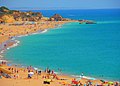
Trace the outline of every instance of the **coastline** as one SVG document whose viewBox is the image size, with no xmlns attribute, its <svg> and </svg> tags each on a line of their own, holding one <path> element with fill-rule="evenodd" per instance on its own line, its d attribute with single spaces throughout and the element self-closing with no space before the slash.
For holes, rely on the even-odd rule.
<svg viewBox="0 0 120 86">
<path fill-rule="evenodd" d="M 76 21 L 65 21 L 59 22 L 60 21 L 57 22 L 52 26 L 48 28 L 42 27 L 44 28 L 38 28 L 38 30 L 28 33 L 21 34 L 17 34 L 13 36 L 7 36 L 7 41 L 5 38 L 5 40 L 1 40 L 0 43 L 0 60 L 3 60 L 1 59 L 5 60 L 6 59 L 2 58 L 2 56 L 3 58 L 2 53 L 4 53 L 4 51 L 16 46 L 21 42 L 17 40 L 16 39 L 16 38 L 26 36 L 38 34 L 41 34 L 47 32 L 47 30 L 48 30 L 61 27 L 62 25 L 67 23 L 74 22 Z M 0 38 L 2 39 L 2 37 Z M 54 23 L 54 22 L 53 21 L 53 23 Z M 56 25 L 56 23 L 57 23 L 57 24 Z M 46 24 L 46 26 L 47 26 L 47 25 Z M 33 26 L 33 28 L 34 28 L 34 27 Z M 27 27 L 27 29 L 28 29 L 28 28 Z M 25 30 L 25 32 L 26 32 L 26 31 Z M 4 47 L 4 45 L 5 45 L 5 46 Z"/>
<path fill-rule="evenodd" d="M 15 35 L 11 38 L 12 37 L 8 37 L 8 40 L 4 40 L 3 42 L 0 42 L 0 63 L 3 61 L 5 61 L 9 63 L 10 62 L 6 60 L 2 54 L 6 51 L 13 47 L 15 47 L 19 45 L 20 41 L 17 40 L 17 38 L 31 35 L 40 34 L 47 32 L 48 30 L 60 27 L 64 24 L 71 22 L 75 22 L 73 21 L 63 21 L 65 22 L 61 22 L 60 25 L 57 21 L 58 24 L 54 24 L 54 25 L 48 28 L 44 28 L 43 26 L 43 30 L 39 29 L 36 31 L 24 34 L 19 34 L 21 35 L 17 34 L 19 35 Z M 5 45 L 7 46 L 4 46 Z"/>
<path fill-rule="evenodd" d="M 40 34 L 45 32 L 50 29 L 52 28 L 47 28 L 43 30 L 39 30 L 35 32 L 28 34 L 20 35 L 16 36 L 11 39 L 7 40 L 8 41 L 3 42 L 3 46 L 5 42 L 5 45 L 7 43 L 8 47 L 7 45 L 4 49 L 3 47 L 3 50 L 6 50 L 16 46 L 20 43 L 18 40 L 16 40 L 17 37 L 30 36 L 28 35 Z M 91 79 L 96 80 L 98 81 L 95 83 L 101 83 L 99 79 L 91 78 L 93 77 L 88 77 L 84 76 L 83 78 L 82 76 L 83 80 L 82 82 L 84 82 L 90 79 L 93 80 Z M 70 75 L 65 75 L 67 74 L 63 75 L 64 74 L 60 75 L 58 73 L 58 76 L 62 78 L 65 77 L 66 78 L 67 77 L 71 80 L 73 78 L 77 78 L 77 77 Z M 62 24 L 60 24 L 61 25 L 66 24 L 64 23 L 68 23 L 70 22 L 65 22 Z M 5 53 L 4 52 L 4 51 L 1 50 L 1 52 Z M 79 76 L 78 79 L 81 79 Z M 55 27 L 56 26 L 52 27 L 55 28 Z M 2 55 L 1 53 L 0 55 Z M 57 86 L 59 86 L 58 84 Z M 59 23 L 58 25 L 59 26 Z M 10 42 L 9 43 L 9 41 L 10 41 Z M 12 43 L 11 44 L 11 42 L 12 42 Z M 4 59 L 3 58 L 3 60 L 4 60 Z"/>
<path fill-rule="evenodd" d="M 11 48 L 15 47 L 19 45 L 20 41 L 16 40 L 16 38 L 26 36 L 38 34 L 41 34 L 47 32 L 47 30 L 51 29 L 52 28 L 45 28 L 47 29 L 37 31 L 29 34 L 19 35 L 20 36 L 15 36 L 11 39 L 9 39 L 5 41 L 0 44 L 0 64 L 3 60 L 4 61 L 8 63 L 10 64 L 8 65 L 11 65 L 7 67 L 12 67 L 16 65 L 10 63 L 9 62 L 9 61 L 6 60 L 2 54 L 6 52 L 5 51 L 9 50 Z M 68 75 L 63 74 L 65 75 L 63 75 L 56 73 L 59 77 L 63 78 L 67 78 L 71 79 L 75 77 Z M 61 24 L 56 25 L 58 26 L 53 26 L 52 30 L 53 29 L 56 28 L 60 27 L 64 24 L 68 23 L 70 22 L 65 22 Z M 4 78 L 2 81 L 4 83 L 0 84 L 3 85 L 4 84 L 5 86 L 6 80 L 4 82 Z M 20 67 L 16 67 L 19 68 L 23 68 L 21 65 Z M 4 45 L 5 44 L 8 46 L 4 47 Z M 21 81 L 21 80 L 16 79 L 19 81 Z M 26 68 L 26 66 L 23 67 Z M 0 81 L 1 83 L 1 78 Z M 14 83 L 14 78 L 13 81 Z M 23 86 L 23 84 L 21 85 Z M 43 71 L 43 70 L 42 69 L 42 71 Z M 11 80 L 10 79 L 10 81 L 11 81 Z M 32 79 L 32 81 L 33 81 L 33 80 Z M 8 80 L 8 82 L 9 82 L 9 81 Z M 23 82 L 24 81 L 22 81 L 22 82 Z M 7 85 L 8 85 L 8 84 L 7 83 Z M 10 85 L 10 84 L 9 83 L 9 85 Z M 54 85 L 55 85 L 55 84 L 54 83 Z M 31 86 L 31 85 L 30 84 L 30 86 Z M 59 86 L 59 85 L 58 84 L 58 86 Z"/>
</svg>

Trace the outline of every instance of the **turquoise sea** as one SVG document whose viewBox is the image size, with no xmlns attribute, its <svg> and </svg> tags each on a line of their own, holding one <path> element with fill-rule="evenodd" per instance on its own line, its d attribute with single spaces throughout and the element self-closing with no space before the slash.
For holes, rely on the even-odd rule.
<svg viewBox="0 0 120 86">
<path fill-rule="evenodd" d="M 120 10 L 118 9 L 112 9 L 110 10 L 34 10 L 34 12 L 42 12 L 44 16 L 48 17 L 54 15 L 52 14 L 58 13 L 62 15 L 64 17 L 75 19 L 89 19 L 94 20 L 98 23 L 96 24 L 89 24 L 69 23 L 65 24 L 61 27 L 55 28 L 56 29 L 49 30 L 45 33 L 21 37 L 22 38 L 17 38 L 20 42 L 20 44 L 16 47 L 10 49 L 5 52 L 4 55 L 6 59 L 15 63 L 25 65 L 30 65 L 44 69 L 47 67 L 56 71 L 56 72 L 60 72 L 58 69 L 61 69 L 63 74 L 78 75 L 78 76 L 83 72 L 85 76 L 89 76 L 92 77 L 105 79 L 110 80 L 120 81 Z"/>
</svg>

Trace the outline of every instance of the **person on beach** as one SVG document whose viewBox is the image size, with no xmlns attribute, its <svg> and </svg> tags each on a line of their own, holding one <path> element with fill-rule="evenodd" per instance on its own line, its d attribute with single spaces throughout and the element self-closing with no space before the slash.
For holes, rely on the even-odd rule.
<svg viewBox="0 0 120 86">
<path fill-rule="evenodd" d="M 54 74 L 54 70 L 52 70 L 51 74 L 53 75 Z"/>
</svg>

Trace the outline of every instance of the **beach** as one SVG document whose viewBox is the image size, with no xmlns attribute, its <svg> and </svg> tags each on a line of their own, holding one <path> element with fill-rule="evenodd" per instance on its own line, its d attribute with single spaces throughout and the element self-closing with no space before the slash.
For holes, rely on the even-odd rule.
<svg viewBox="0 0 120 86">
<path fill-rule="evenodd" d="M 13 38 L 17 36 L 19 36 L 31 34 L 40 31 L 38 30 L 43 31 L 47 29 L 51 29 L 62 25 L 63 24 L 68 23 L 68 21 L 60 22 L 50 22 L 46 21 L 48 22 L 41 22 L 43 23 L 39 22 L 42 24 L 23 25 L 19 26 L 15 25 L 1 25 L 0 27 L 2 28 L 6 28 L 2 30 L 1 29 L 1 33 L 2 33 L 0 37 L 1 40 L 0 41 L 1 45 L 3 43 L 6 45 L 3 47 L 3 51 L 4 50 L 14 45 L 14 42 L 10 41 L 12 42 L 6 42 L 7 40 L 11 40 L 12 38 L 13 36 Z M 16 69 L 20 72 L 18 73 L 13 73 L 9 75 L 12 76 L 12 80 L 11 78 L 9 79 L 2 77 L 2 79 L 0 79 L 1 85 L 2 86 L 28 86 L 28 85 L 31 86 L 35 85 L 38 86 L 38 85 L 41 86 L 46 86 L 46 84 L 44 85 L 43 83 L 46 78 L 42 78 L 43 76 L 47 76 L 48 74 L 44 72 L 43 71 L 39 77 L 36 73 L 31 79 L 28 79 L 28 73 L 26 68 L 21 68 L 14 66 L 9 66 L 1 64 L 1 66 L 0 67 L 7 70 L 8 72 L 9 70 L 7 69 L 12 68 Z M 58 75 L 56 76 L 60 78 L 58 80 L 56 79 L 51 79 L 51 82 L 49 86 L 58 86 L 71 84 L 72 79 L 76 78 L 71 76 L 65 75 Z M 82 79 L 84 80 L 80 83 L 86 83 L 87 79 Z M 100 83 L 100 84 L 102 83 L 98 80 L 95 84 Z M 3 61 L 4 63 L 4 60 L 0 60 Z M 3 57 L 2 59 L 4 59 Z M 12 72 L 11 70 L 10 72 Z M 35 70 L 34 71 L 35 73 Z"/>
<path fill-rule="evenodd" d="M 99 80 L 95 80 L 84 78 L 75 79 L 75 77 L 66 75 L 58 75 L 60 74 L 55 75 L 55 78 L 54 76 L 55 72 L 54 74 L 53 72 L 49 74 L 49 73 L 42 71 L 41 74 L 37 74 L 36 70 L 35 69 L 31 69 L 31 71 L 35 72 L 34 73 L 31 78 L 28 78 L 28 68 L 17 67 L 17 65 L 11 66 L 6 66 L 5 64 L 1 64 L 0 68 L 2 71 L 2 69 L 6 70 L 6 71 L 11 77 L 12 78 L 8 78 L 2 77 L 2 79 L 0 79 L 0 85 L 3 86 L 34 86 L 32 85 L 39 86 L 47 86 L 45 85 L 50 86 L 72 86 L 76 84 L 74 83 L 81 84 L 83 86 L 84 86 L 84 84 L 91 82 L 92 84 L 93 85 L 102 84 L 104 83 L 103 82 Z M 45 84 L 44 81 L 47 81 L 51 83 L 49 84 Z M 105 83 L 104 84 L 105 85 L 109 83 L 107 82 Z"/>
<path fill-rule="evenodd" d="M 6 76 L 2 77 L 1 75 L 2 79 L 0 79 L 0 85 L 3 86 L 35 86 L 67 86 L 72 86 L 76 84 L 78 84 L 82 86 L 92 83 L 91 85 L 105 85 L 109 84 L 111 86 L 115 85 L 116 83 L 117 82 L 112 82 L 110 83 L 110 81 L 102 81 L 98 79 L 85 77 L 86 76 L 82 76 L 75 78 L 77 77 L 62 74 L 58 74 L 50 72 L 51 73 L 47 73 L 43 70 L 40 71 L 42 71 L 40 75 L 39 75 L 37 70 L 37 73 L 34 67 L 32 67 L 32 70 L 29 71 L 27 67 L 19 67 L 16 65 L 8 66 L 8 64 L 7 63 L 3 63 L 6 61 L 1 61 L 3 62 L 0 67 L 2 72 L 3 69 L 4 71 L 4 72 L 9 74 L 11 78 L 5 78 Z M 3 50 L 11 46 L 13 46 L 14 42 L 10 42 L 6 43 L 7 40 L 11 40 L 13 38 L 17 36 L 28 35 L 39 31 L 43 31 L 47 29 L 51 29 L 59 26 L 63 24 L 68 23 L 68 21 L 66 22 L 67 21 L 58 22 L 54 21 L 50 22 L 46 21 L 48 22 L 42 22 L 42 24 L 37 24 L 23 25 L 19 26 L 13 25 L 1 25 L 0 27 L 5 29 L 0 32 L 4 33 L 0 36 L 2 40 L 0 40 L 1 45 L 3 43 L 5 44 L 3 48 Z M 33 74 L 31 78 L 28 77 L 29 72 L 30 72 L 32 71 Z M 50 84 L 46 83 L 48 84 L 43 83 L 46 81 L 51 83 Z M 69 22 L 71 22 L 70 20 Z M 55 74 L 55 78 L 54 76 Z M 2 76 L 2 73 L 1 74 Z"/>
<path fill-rule="evenodd" d="M 34 34 L 39 33 L 43 33 L 47 31 L 49 29 L 56 28 L 54 27 L 59 27 L 63 24 L 70 22 L 73 22 L 71 21 L 57 21 L 59 22 L 55 21 L 41 21 L 37 22 L 19 22 L 19 25 L 17 21 L 17 25 L 16 23 L 12 23 L 2 24 L 0 26 L 0 34 L 1 32 L 0 37 L 0 51 L 2 52 L 8 48 L 14 46 L 15 46 L 20 42 L 14 39 L 17 37 L 22 37 L 22 36 Z"/>
<path fill-rule="evenodd" d="M 52 21 L 48 21 L 44 22 L 37 22 L 37 24 L 32 24 L 22 25 L 18 25 L 4 24 L 6 25 L 2 24 L 0 26 L 2 35 L 1 33 L 0 36 L 1 41 L 0 39 L 1 49 L 2 47 L 1 51 L 13 46 L 15 44 L 15 40 L 14 42 L 10 41 L 8 43 L 8 40 L 10 40 L 14 38 L 15 37 L 21 36 L 28 35 L 38 32 L 43 33 L 45 30 L 54 28 L 62 25 L 63 24 L 68 23 L 68 21 L 59 21 L 61 22 L 57 21 L 59 22 L 54 21 L 50 22 Z M 26 70 L 25 72 L 24 68 L 13 67 L 14 68 L 20 71 L 21 72 L 17 73 L 17 75 L 21 76 L 13 79 L 7 79 L 3 77 L 2 78 L 1 80 L 0 78 L 0 85 L 3 86 L 27 86 L 27 85 L 31 86 L 35 85 L 38 86 L 36 85 L 43 86 L 47 86 L 43 84 L 44 79 L 42 79 L 42 76 L 46 76 L 45 75 L 47 74 L 43 72 L 41 75 L 41 76 L 39 76 L 35 75 L 32 79 L 27 79 L 27 74 L 28 74 Z M 58 83 L 59 82 L 55 80 L 53 84 L 52 82 L 50 86 L 62 86 Z M 70 81 L 72 78 L 73 77 L 66 76 L 59 76 L 62 78 L 68 78 Z M 13 66 L 9 66 L 3 65 L 0 66 L 1 67 L 3 66 L 3 70 L 4 68 L 8 70 L 8 68 Z M 15 73 L 13 73 L 12 76 L 15 76 Z M 6 60 L 1 60 L 1 62 L 4 61 Z M 0 58 L 3 59 L 5 58 Z M 20 23 L 22 23 L 21 21 Z M 23 71 L 24 70 L 24 73 Z"/>
<path fill-rule="evenodd" d="M 37 22 L 37 24 L 30 24 L 24 25 L 26 24 L 21 25 L 7 24 L 2 24 L 0 25 L 1 31 L 0 37 L 1 51 L 4 50 L 5 50 L 13 46 L 15 46 L 13 45 L 18 42 L 12 41 L 11 41 L 13 38 L 22 36 L 27 35 L 28 35 L 38 32 L 42 33 L 43 32 L 48 29 L 51 29 L 62 25 L 63 24 L 70 22 L 74 22 L 72 21 L 46 21 L 44 22 Z M 28 73 L 26 68 L 22 68 L 14 66 L 7 66 L 7 64 L 2 64 L 0 66 L 1 70 L 0 68 L 1 72 L 2 70 L 6 70 L 6 74 L 7 72 L 11 72 L 10 74 L 11 78 L 6 78 L 1 76 L 3 74 L 0 74 L 1 78 L 3 79 L 0 79 L 0 85 L 3 86 L 29 86 L 27 85 L 31 86 L 35 85 L 38 86 L 38 85 L 40 86 L 46 86 L 46 83 L 45 85 L 42 83 L 46 80 L 44 79 L 50 79 L 48 78 L 41 78 L 44 76 L 48 76 L 48 73 L 42 72 L 39 76 L 36 74 L 30 79 L 28 79 Z M 56 76 L 60 78 L 58 80 L 56 79 L 51 79 L 51 81 L 49 82 L 51 82 L 49 86 L 55 86 L 68 85 L 68 83 L 71 84 L 71 81 L 74 77 L 66 75 L 58 75 Z M 16 69 L 20 72 L 18 73 L 13 73 L 13 71 L 10 71 L 9 68 L 12 68 L 16 70 Z M 7 62 L 4 60 L 2 60 L 3 59 L 5 58 L 1 58 L 1 59 L 1 63 L 3 62 Z M 85 78 L 85 80 L 83 82 L 87 80 Z M 22 23 L 24 22 L 19 22 Z M 34 71 L 35 73 L 35 70 Z"/>
<path fill-rule="evenodd" d="M 1 38 L 0 43 L 0 44 L 10 39 L 10 38 L 15 36 L 26 35 L 36 32 L 40 30 L 43 31 L 43 30 L 57 27 L 57 25 L 61 25 L 68 22 L 69 21 L 57 21 L 59 22 L 53 21 L 48 21 L 44 22 L 37 22 L 37 24 L 28 24 L 30 23 L 27 24 L 23 22 L 18 22 L 23 25 L 5 24 L 6 25 L 2 24 L 0 26 L 0 30 L 1 28 L 0 32 L 3 34 L 0 34 L 0 40 Z"/>
<path fill-rule="evenodd" d="M 85 36 L 89 40 L 89 38 L 90 37 L 87 37 L 89 33 L 85 35 L 83 34 L 84 37 L 83 37 L 80 35 L 78 35 L 79 33 L 82 34 L 82 32 L 79 32 L 83 30 L 81 28 L 75 28 L 74 27 L 77 26 L 83 27 L 84 28 L 83 32 L 85 30 L 90 31 L 88 30 L 92 31 L 92 29 L 87 29 L 83 26 L 82 25 L 80 26 L 79 22 L 77 20 L 61 21 L 50 21 L 46 20 L 48 21 L 39 21 L 35 22 L 31 21 L 17 21 L 13 23 L 6 23 L 0 24 L 0 69 L 0 86 L 45 86 L 90 86 L 119 86 L 119 81 L 105 80 L 101 78 L 99 79 L 91 77 L 88 77 L 82 73 L 78 76 L 66 75 L 63 73 L 60 74 L 53 70 L 55 68 L 49 69 L 50 68 L 43 69 L 39 69 L 39 67 L 37 68 L 31 65 L 22 67 L 23 66 L 18 66 L 18 64 L 14 65 L 10 65 L 13 64 L 9 62 L 9 59 L 7 62 L 3 54 L 5 53 L 3 52 L 13 47 L 19 45 L 20 41 L 16 40 L 17 37 L 29 36 L 33 34 L 39 34 L 44 33 L 48 30 L 56 28 L 60 28 L 62 25 L 67 24 L 68 28 L 66 27 L 68 31 L 69 32 L 74 32 L 74 33 L 70 33 L 70 37 L 67 33 L 68 37 L 65 41 L 61 39 L 63 39 L 66 37 L 61 35 L 57 36 L 58 38 L 55 39 L 53 35 L 53 39 L 57 40 L 60 38 L 60 41 L 56 41 L 55 43 L 57 44 L 61 44 L 60 47 L 57 46 L 57 48 L 53 46 L 54 45 L 56 45 L 52 42 L 48 42 L 48 40 L 47 39 L 48 45 L 42 45 L 40 46 L 47 47 L 47 48 L 42 49 L 46 51 L 53 52 L 52 49 L 52 48 L 55 49 L 55 51 L 57 51 L 56 48 L 61 49 L 61 54 L 59 51 L 54 54 L 50 53 L 51 57 L 52 57 L 59 55 L 64 55 L 60 57 L 62 57 L 66 57 L 70 55 L 74 57 L 71 57 L 71 61 L 70 60 L 68 61 L 69 58 L 65 58 L 65 61 L 63 58 L 63 64 L 67 63 L 67 60 L 69 65 L 70 62 L 72 66 L 72 71 L 74 71 L 78 69 L 78 73 L 80 69 L 78 68 L 84 68 L 85 65 L 77 65 L 76 63 L 79 63 L 81 59 L 73 61 L 73 59 L 75 59 L 81 57 L 79 53 L 80 49 L 78 47 L 78 46 L 82 46 L 81 47 L 81 51 L 84 50 L 82 47 L 85 47 L 84 44 L 88 44 L 90 43 L 83 40 L 83 42 L 83 45 L 80 45 L 82 42 L 82 41 L 80 41 L 81 43 L 74 41 L 74 39 L 76 39 L 81 38 L 82 40 Z M 89 69 L 89 66 L 87 65 L 91 65 L 89 58 L 87 58 L 87 61 L 85 60 L 80 63 L 86 63 L 86 64 L 88 67 L 87 69 L 92 72 L 94 72 Z M 60 68 L 62 64 L 62 58 L 58 58 L 55 60 L 52 58 L 53 62 L 50 63 L 54 63 L 58 61 L 56 60 L 59 60 L 58 63 L 60 62 Z M 83 57 L 89 57 L 87 55 L 88 54 L 92 55 L 90 51 L 88 51 L 87 54 L 86 54 L 82 53 L 86 56 L 83 56 Z M 43 65 L 39 62 L 45 60 L 39 60 L 39 55 L 38 58 L 36 58 L 36 60 L 38 59 L 38 65 Z M 27 61 L 32 62 L 33 62 L 34 58 L 34 56 L 38 55 L 38 54 L 34 55 L 33 54 L 33 59 L 30 59 Z M 67 43 L 64 42 L 70 42 L 69 38 L 70 39 L 72 39 L 73 41 L 73 44 Z M 51 49 L 48 47 L 46 46 L 51 45 L 52 45 L 52 47 Z M 89 50 L 91 50 L 86 47 L 85 51 Z M 79 49 L 78 52 L 74 52 L 76 49 Z M 10 54 L 10 55 L 14 55 L 15 52 L 11 53 Z M 75 33 L 75 29 L 76 29 L 76 32 L 79 29 L 77 34 Z M 41 38 L 38 42 L 38 43 L 43 40 Z M 96 35 L 93 34 L 93 40 Z M 62 44 L 66 44 L 65 46 L 67 48 L 63 48 L 65 47 Z M 45 52 L 46 57 L 49 57 L 46 53 Z M 49 37 L 50 36 L 49 34 L 45 37 Z M 98 67 L 100 71 L 101 70 L 103 69 Z M 58 16 L 58 20 L 60 18 L 62 17 Z M 94 66 L 93 70 L 95 68 L 95 64 L 93 64 Z M 65 67 L 69 69 L 69 66 L 67 66 Z M 45 57 L 44 57 L 40 59 L 45 59 Z M 62 31 L 66 34 L 67 32 Z M 63 51 L 69 51 L 67 52 L 62 52 Z M 58 33 L 59 31 L 61 29 L 58 29 Z M 75 34 L 78 36 L 76 38 Z M 75 45 L 77 45 L 76 47 L 78 48 L 75 48 Z M 92 49 L 93 49 L 94 45 L 93 44 Z M 27 47 L 30 47 L 26 49 L 28 49 L 31 47 L 29 46 Z M 68 48 L 71 46 L 73 48 Z M 77 66 L 74 66 L 75 63 Z M 72 29 L 70 31 L 68 29 Z M 90 39 L 90 41 L 91 43 L 92 41 Z M 95 62 L 93 61 L 91 61 L 93 63 Z M 72 25 L 73 23 L 73 27 L 72 28 Z M 90 27 L 89 25 L 87 28 Z M 50 41 L 52 38 L 51 36 Z M 51 58 L 50 57 L 50 62 L 51 60 Z M 58 34 L 62 34 L 62 32 L 61 33 Z M 92 50 L 94 51 L 96 51 L 96 50 Z M 99 57 L 101 55 L 100 53 Z M 45 64 L 44 68 L 46 66 Z M 55 66 L 53 65 L 52 65 L 53 67 Z M 71 38 L 74 37 L 73 39 Z M 92 58 L 95 59 L 97 58 Z M 99 62 L 98 60 L 97 63 Z M 76 54 L 76 58 L 75 56 Z"/>
</svg>

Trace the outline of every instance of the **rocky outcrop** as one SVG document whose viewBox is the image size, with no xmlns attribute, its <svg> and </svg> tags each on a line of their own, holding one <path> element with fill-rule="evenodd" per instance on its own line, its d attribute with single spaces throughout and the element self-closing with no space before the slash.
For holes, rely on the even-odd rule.
<svg viewBox="0 0 120 86">
<path fill-rule="evenodd" d="M 86 24 L 96 24 L 96 22 L 94 21 L 86 21 Z"/>
<path fill-rule="evenodd" d="M 4 7 L 0 7 L 0 15 L 2 15 L 2 19 L 4 22 L 8 22 L 21 21 L 49 21 L 47 20 L 52 21 L 68 21 L 71 19 L 63 18 L 61 15 L 57 14 L 56 14 L 49 18 L 45 17 L 43 17 L 43 15 L 39 12 L 34 12 L 30 11 L 26 12 L 22 12 L 17 10 L 9 10 L 8 8 Z"/>
<path fill-rule="evenodd" d="M 2 17 L 1 15 L 1 20 L 2 18 L 3 22 L 7 23 L 11 23 L 15 22 L 15 20 L 13 16 L 11 15 L 3 15 Z"/>
<path fill-rule="evenodd" d="M 63 19 L 63 17 L 61 15 L 57 14 L 53 15 L 51 18 L 50 16 L 50 21 L 62 21 Z"/>
<path fill-rule="evenodd" d="M 60 15 L 58 14 L 54 14 L 53 16 L 49 18 L 49 21 L 70 21 L 72 19 L 64 18 Z"/>
<path fill-rule="evenodd" d="M 15 10 L 9 10 L 8 8 L 4 7 L 0 7 L 0 14 L 5 16 L 4 19 L 5 22 L 9 22 L 9 21 L 12 22 L 13 20 L 17 21 L 37 21 L 42 20 L 40 19 L 44 16 L 39 12 L 31 12 L 33 11 L 23 12 Z M 10 19 L 8 20 L 8 18 L 12 18 Z M 7 17 L 7 21 L 6 19 Z M 7 15 L 7 16 L 6 17 L 6 15 Z M 9 16 L 8 17 L 8 15 L 9 15 Z M 13 18 L 14 18 L 15 19 L 13 19 Z"/>
<path fill-rule="evenodd" d="M 21 20 L 24 21 L 37 21 L 42 20 L 40 19 L 44 16 L 40 13 L 38 12 L 27 11 L 29 12 L 25 12 L 15 11 L 17 12 L 13 12 L 14 19 L 17 21 Z"/>
<path fill-rule="evenodd" d="M 91 20 L 78 20 L 80 24 L 96 24 L 96 22 Z"/>
</svg>

